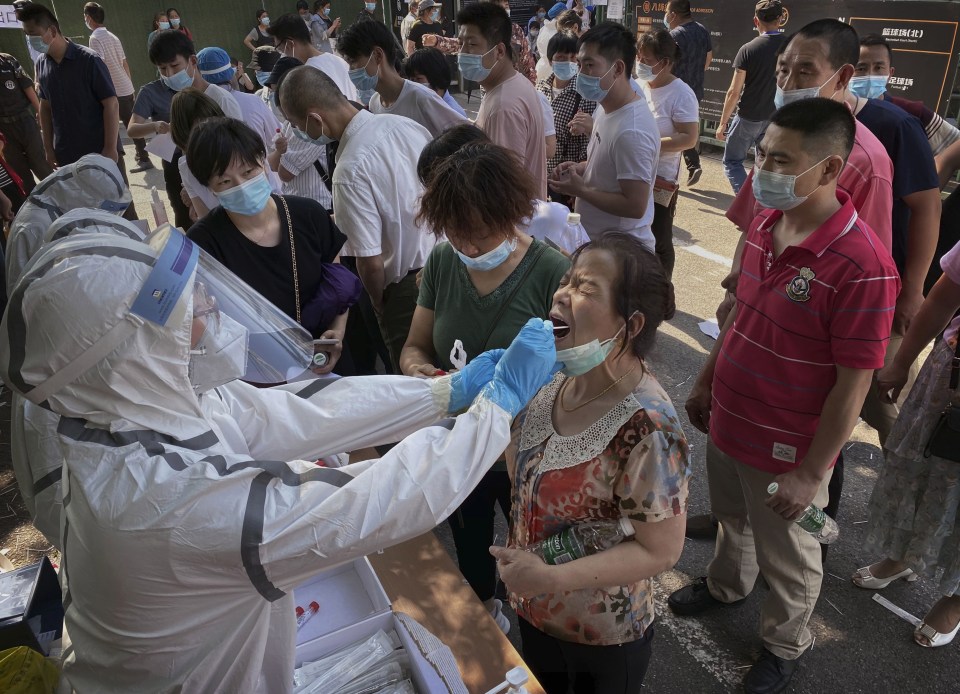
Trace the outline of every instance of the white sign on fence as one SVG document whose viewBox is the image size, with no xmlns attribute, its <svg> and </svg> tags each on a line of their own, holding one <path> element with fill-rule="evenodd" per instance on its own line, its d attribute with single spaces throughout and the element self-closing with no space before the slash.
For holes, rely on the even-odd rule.
<svg viewBox="0 0 960 694">
<path fill-rule="evenodd" d="M 21 29 L 21 23 L 17 20 L 15 11 L 12 4 L 0 4 L 0 29 Z"/>
</svg>

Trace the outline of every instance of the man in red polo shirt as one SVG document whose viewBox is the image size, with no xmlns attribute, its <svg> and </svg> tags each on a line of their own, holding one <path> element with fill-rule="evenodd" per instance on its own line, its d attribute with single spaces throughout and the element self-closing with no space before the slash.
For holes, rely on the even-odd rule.
<svg viewBox="0 0 960 694">
<path fill-rule="evenodd" d="M 744 601 L 761 570 L 771 590 L 760 611 L 764 652 L 746 676 L 745 692 L 780 692 L 790 680 L 798 659 L 812 641 L 807 625 L 819 594 L 823 574 L 819 543 L 793 522 L 810 504 L 825 505 L 831 469 L 858 418 L 875 369 L 882 367 L 900 284 L 894 261 L 877 236 L 859 217 L 848 195 L 837 188 L 838 178 L 855 141 L 855 120 L 846 105 L 821 97 L 788 104 L 774 114 L 759 149 L 753 186 L 756 198 L 766 209 L 754 220 L 745 239 L 736 304 L 686 404 L 691 423 L 710 435 L 707 464 L 711 505 L 720 525 L 715 555 L 704 578 L 670 595 L 669 604 L 676 613 L 690 616 L 710 608 Z M 770 497 L 765 490 L 772 481 L 779 482 L 779 491 Z"/>
</svg>

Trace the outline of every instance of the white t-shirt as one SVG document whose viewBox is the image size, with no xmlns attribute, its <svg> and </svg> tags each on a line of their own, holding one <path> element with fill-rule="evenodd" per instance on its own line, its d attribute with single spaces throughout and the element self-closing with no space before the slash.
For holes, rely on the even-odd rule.
<svg viewBox="0 0 960 694">
<path fill-rule="evenodd" d="M 408 118 L 387 114 L 376 115 L 362 110 L 350 122 L 341 136 L 333 178 L 335 221 L 348 240 L 342 251 L 344 256 L 367 257 L 382 255 L 386 284 L 393 284 L 406 277 L 410 271 L 422 268 L 437 240 L 432 233 L 415 222 L 419 199 L 423 190 L 416 173 L 417 162 L 423 149 L 432 138 L 424 127 Z"/>
<path fill-rule="evenodd" d="M 643 90 L 650 108 L 654 116 L 661 137 L 668 137 L 677 132 L 674 124 L 699 123 L 699 105 L 692 89 L 685 83 L 677 78 L 667 85 L 653 89 L 647 82 L 643 83 Z M 675 183 L 678 179 L 682 151 L 661 152 L 656 175 Z"/>
<path fill-rule="evenodd" d="M 231 90 L 231 94 L 239 105 L 243 115 L 242 120 L 262 137 L 266 151 L 271 152 L 274 148 L 274 139 L 281 124 L 269 107 L 265 104 L 261 98 L 255 94 L 244 93 Z"/>
<path fill-rule="evenodd" d="M 357 89 L 349 77 L 349 67 L 347 62 L 342 58 L 332 53 L 323 53 L 307 60 L 305 64 L 315 68 L 328 75 L 340 89 L 348 100 L 357 101 L 358 97 Z"/>
<path fill-rule="evenodd" d="M 468 120 L 449 107 L 439 95 L 431 89 L 421 84 L 405 80 L 399 96 L 395 102 L 388 107 L 383 106 L 380 94 L 375 92 L 370 100 L 368 108 L 373 114 L 391 114 L 406 117 L 424 126 L 434 138 L 449 128 Z"/>
<path fill-rule="evenodd" d="M 576 210 L 581 214 L 583 226 L 592 239 L 604 232 L 613 230 L 627 232 L 637 236 L 652 252 L 655 244 L 650 226 L 654 216 L 653 187 L 659 155 L 660 140 L 655 120 L 644 99 L 640 98 L 609 114 L 599 105 L 594 114 L 594 125 L 589 144 L 584 178 L 587 186 L 606 192 L 621 192 L 619 180 L 634 180 L 647 182 L 650 186 L 649 198 L 643 217 L 639 219 L 616 216 L 603 211 L 581 198 L 577 199 Z"/>
<path fill-rule="evenodd" d="M 219 105 L 225 116 L 239 120 L 244 120 L 243 113 L 237 101 L 231 92 L 217 85 L 210 83 L 204 93 Z"/>
<path fill-rule="evenodd" d="M 544 124 L 544 133 L 545 137 L 555 136 L 556 132 L 553 109 L 550 102 L 544 94 L 538 91 L 537 94 L 538 94 L 543 112 Z"/>
</svg>

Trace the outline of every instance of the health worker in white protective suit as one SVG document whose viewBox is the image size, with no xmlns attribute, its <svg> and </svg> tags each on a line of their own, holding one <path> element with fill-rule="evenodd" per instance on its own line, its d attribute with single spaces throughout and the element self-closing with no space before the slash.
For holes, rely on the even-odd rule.
<svg viewBox="0 0 960 694">
<path fill-rule="evenodd" d="M 264 380 L 305 369 L 313 353 L 310 336 L 257 295 L 234 290 L 235 278 L 215 262 L 198 258 L 197 248 L 180 233 L 165 226 L 140 243 L 117 236 L 81 235 L 43 248 L 14 288 L 0 330 L 0 372 L 12 389 L 60 415 L 57 436 L 64 453 L 63 589 L 66 616 L 62 688 L 83 692 L 290 692 L 296 634 L 292 588 L 324 569 L 421 534 L 450 515 L 508 445 L 511 420 L 556 369 L 551 324 L 533 318 L 503 355 L 487 353 L 454 375 L 432 380 L 390 376 L 341 379 L 323 387 L 299 384 L 262 390 L 232 382 L 223 400 L 236 415 L 232 425 L 250 445 L 250 456 L 236 453 L 221 419 L 207 415 L 199 402 L 218 386 L 240 377 Z M 336 469 L 298 460 L 404 439 L 383 458 Z M 449 429 L 430 425 L 468 406 Z"/>
<path fill-rule="evenodd" d="M 76 208 L 97 208 L 116 215 L 122 215 L 131 202 L 132 197 L 115 162 L 99 154 L 87 154 L 72 164 L 60 168 L 37 185 L 21 208 L 11 225 L 6 247 L 6 286 L 8 296 L 26 265 L 41 247 L 43 237 L 52 222 L 67 212 Z"/>
<path fill-rule="evenodd" d="M 35 526 L 56 549 L 61 549 L 60 526 L 62 503 L 61 479 L 63 456 L 56 433 L 60 416 L 13 393 L 11 404 L 11 459 L 23 501 L 31 516 Z M 142 242 L 144 234 L 135 224 L 112 213 L 98 209 L 78 208 L 68 212 L 53 222 L 36 242 L 38 249 L 50 243 L 81 234 L 113 234 Z"/>
</svg>

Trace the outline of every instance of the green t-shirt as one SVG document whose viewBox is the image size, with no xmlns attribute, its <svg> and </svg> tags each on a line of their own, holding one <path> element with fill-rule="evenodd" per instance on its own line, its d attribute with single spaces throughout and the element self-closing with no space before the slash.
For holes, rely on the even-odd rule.
<svg viewBox="0 0 960 694">
<path fill-rule="evenodd" d="M 525 323 L 532 317 L 547 318 L 553 302 L 553 296 L 570 265 L 569 258 L 538 240 L 533 240 L 521 262 L 499 287 L 484 297 L 479 296 L 465 266 L 448 242 L 440 243 L 433 249 L 425 264 L 418 297 L 418 305 L 434 311 L 433 343 L 438 367 L 451 371 L 450 353 L 456 339 L 461 339 L 469 361 L 486 350 L 508 347 Z M 509 300 L 510 304 L 501 312 L 502 303 Z"/>
</svg>

